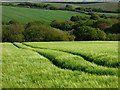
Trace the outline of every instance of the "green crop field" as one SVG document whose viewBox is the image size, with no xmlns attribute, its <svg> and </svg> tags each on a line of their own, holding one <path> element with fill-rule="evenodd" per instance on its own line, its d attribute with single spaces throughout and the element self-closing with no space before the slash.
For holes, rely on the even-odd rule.
<svg viewBox="0 0 120 90">
<path fill-rule="evenodd" d="M 110 16 L 119 16 L 119 14 L 117 13 L 101 13 L 97 12 L 97 14 L 101 14 L 102 15 L 103 14 L 109 17 Z"/>
<path fill-rule="evenodd" d="M 118 2 L 104 2 L 102 3 L 95 3 L 81 4 L 70 4 L 74 7 L 78 7 L 79 5 L 79 7 L 90 8 L 100 8 L 104 10 L 111 11 L 116 11 L 118 8 Z M 66 3 L 49 3 L 47 4 L 52 4 L 58 7 L 65 7 Z"/>
<path fill-rule="evenodd" d="M 75 15 L 88 16 L 85 14 L 80 13 L 69 11 L 52 10 L 38 9 L 29 8 L 17 7 L 15 7 L 7 6 L 3 6 L 2 9 L 2 17 L 3 21 L 7 21 L 14 20 L 21 21 L 19 22 L 25 23 L 33 21 L 37 21 L 48 22 L 48 23 L 54 20 L 69 20 L 71 16 Z"/>
<path fill-rule="evenodd" d="M 78 42 L 29 42 L 17 43 L 19 42 L 11 43 L 0 43 L 3 47 L 2 52 L 3 61 L 2 62 L 2 70 L 3 76 L 2 74 L 3 82 L 3 87 L 8 88 L 117 88 L 118 86 L 118 68 L 120 64 L 118 60 L 118 42 L 116 41 L 90 41 L 84 42 L 86 41 L 82 41 Z"/>
<path fill-rule="evenodd" d="M 116 11 L 118 8 L 118 2 L 108 2 L 106 3 L 98 3 L 84 4 L 77 4 L 77 6 L 79 6 L 87 8 L 100 8 L 104 10 L 111 11 Z"/>
</svg>

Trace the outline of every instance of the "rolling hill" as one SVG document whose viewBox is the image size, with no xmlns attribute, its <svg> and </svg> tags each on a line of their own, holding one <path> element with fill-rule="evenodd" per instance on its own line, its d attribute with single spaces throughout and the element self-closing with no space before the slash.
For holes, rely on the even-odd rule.
<svg viewBox="0 0 120 90">
<path fill-rule="evenodd" d="M 50 22 L 54 20 L 69 20 L 71 16 L 75 15 L 88 16 L 85 14 L 79 13 L 77 12 L 69 11 L 53 10 L 38 9 L 28 8 L 17 7 L 7 6 L 3 6 L 2 11 L 2 17 L 3 21 L 7 21 L 14 20 L 21 21 L 19 22 L 25 23 L 33 21 L 40 21 L 49 23 Z"/>
</svg>

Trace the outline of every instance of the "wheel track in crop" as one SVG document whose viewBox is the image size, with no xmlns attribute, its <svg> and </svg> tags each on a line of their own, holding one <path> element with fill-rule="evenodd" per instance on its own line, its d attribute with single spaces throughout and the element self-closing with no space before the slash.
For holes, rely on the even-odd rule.
<svg viewBox="0 0 120 90">
<path fill-rule="evenodd" d="M 32 46 L 22 43 L 23 44 L 29 47 L 40 49 L 45 49 L 57 51 L 66 53 L 77 56 L 81 57 L 88 62 L 91 63 L 88 59 L 87 61 L 86 58 L 85 58 L 80 55 L 67 51 L 59 50 L 46 48 L 41 48 Z M 92 62 L 92 64 L 94 64 L 98 66 L 99 67 L 100 66 L 104 68 L 102 69 L 106 68 L 117 69 L 117 68 L 110 67 L 102 66 L 98 64 Z M 87 72 L 90 73 L 92 72 Z M 49 57 L 48 56 L 48 58 L 49 58 Z"/>
<path fill-rule="evenodd" d="M 65 60 L 64 62 L 64 58 L 65 59 L 67 59 L 63 57 L 63 61 L 62 63 L 60 59 L 62 58 L 55 59 L 57 58 L 53 56 L 55 55 L 51 56 L 52 55 L 47 53 L 49 52 L 45 53 L 47 52 L 43 50 L 46 50 L 50 52 L 50 51 L 49 49 L 39 49 L 39 50 L 29 46 L 23 45 L 21 42 L 21 46 L 16 45 L 18 44 L 13 43 L 13 45 L 19 48 L 28 49 L 30 49 L 38 53 L 48 59 L 56 66 L 64 69 L 68 69 L 74 71 L 74 70 L 81 71 L 92 74 L 101 75 L 117 75 L 117 69 L 104 67 L 103 66 L 99 66 L 95 64 L 94 64 L 80 58 L 82 57 L 79 56 L 70 54 L 71 53 L 61 52 L 63 51 L 51 50 L 51 51 L 56 52 L 58 52 L 68 54 L 68 56 L 69 56 L 71 57 L 67 57 L 68 62 Z M 81 64 L 78 64 L 75 66 L 74 65 L 75 62 L 76 64 L 77 60 L 72 64 L 68 64 L 74 61 L 69 61 L 69 59 L 73 58 L 71 59 L 74 60 L 74 58 L 70 56 L 75 56 L 76 57 L 80 60 L 81 59 L 82 60 L 81 63 L 82 63 L 83 60 L 87 65 L 88 63 L 88 66 L 85 66 Z"/>
<path fill-rule="evenodd" d="M 57 64 L 53 62 L 48 58 L 38 52 L 34 50 L 31 50 L 32 51 L 37 53 L 47 59 L 55 66 L 58 68 L 66 70 L 64 69 L 66 68 L 59 67 L 61 66 L 55 65 Z M 19 49 L 24 49 L 29 50 L 31 49 L 26 48 L 22 48 L 16 44 L 15 43 L 11 43 L 14 44 L 12 45 Z M 70 68 L 69 70 L 71 70 Z M 73 70 L 72 69 L 72 71 L 73 71 Z"/>
<path fill-rule="evenodd" d="M 36 47 L 31 45 L 25 44 L 27 43 L 23 43 L 21 44 L 25 45 L 29 47 L 41 49 L 46 49 L 59 51 L 67 53 L 74 55 L 80 56 L 81 57 L 85 60 L 89 62 L 94 63 L 97 65 L 103 66 L 106 67 L 110 68 L 108 67 L 113 68 L 118 68 L 120 66 L 120 62 L 117 62 L 113 64 L 108 64 L 110 65 L 104 63 L 107 63 L 107 61 L 101 60 L 100 57 L 105 58 L 106 58 L 106 55 L 100 55 L 96 56 L 97 60 L 93 59 L 96 57 L 92 57 L 89 55 L 87 55 L 80 53 L 69 51 L 58 49 L 60 50 L 56 49 L 53 49 L 40 47 Z"/>
</svg>

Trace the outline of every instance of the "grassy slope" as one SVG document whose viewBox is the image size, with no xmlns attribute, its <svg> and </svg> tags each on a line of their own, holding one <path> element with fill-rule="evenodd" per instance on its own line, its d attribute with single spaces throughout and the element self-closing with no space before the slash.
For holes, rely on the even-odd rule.
<svg viewBox="0 0 120 90">
<path fill-rule="evenodd" d="M 106 3 L 96 3 L 92 4 L 94 3 L 88 4 L 70 4 L 74 7 L 78 7 L 81 6 L 79 7 L 90 8 L 102 8 L 103 10 L 112 11 L 116 11 L 118 8 L 118 2 L 108 2 Z M 66 4 L 60 3 L 49 3 L 47 4 L 52 4 L 56 6 L 57 7 L 65 7 Z M 117 13 L 97 13 L 100 14 L 105 14 L 107 16 L 116 16 L 119 14 Z"/>
<path fill-rule="evenodd" d="M 3 6 L 3 12 L 2 17 L 3 15 L 3 21 L 7 21 L 15 19 L 13 20 L 17 20 L 24 23 L 27 22 L 34 21 L 38 21 L 51 22 L 53 20 L 69 20 L 71 16 L 80 14 L 82 16 L 86 16 L 85 14 L 77 13 L 78 12 L 66 11 L 52 10 L 35 9 L 29 8 L 10 7 L 11 6 Z"/>
<path fill-rule="evenodd" d="M 97 3 L 83 4 L 70 4 L 73 5 L 74 7 L 78 7 L 78 6 L 87 8 L 91 7 L 89 8 L 102 8 L 103 10 L 116 11 L 114 10 L 118 9 L 118 2 L 108 2 L 106 3 Z M 60 3 L 50 3 L 48 4 L 52 4 L 59 7 L 65 7 L 66 4 Z"/>
<path fill-rule="evenodd" d="M 102 8 L 103 10 L 114 11 L 117 9 L 118 9 L 118 3 L 116 2 L 110 2 L 106 3 L 102 3 L 90 4 L 79 4 L 78 6 L 85 7 L 89 8 L 87 7 L 94 8 Z"/>
<path fill-rule="evenodd" d="M 51 63 L 50 60 L 42 56 L 36 52 L 31 50 L 16 48 L 13 44 L 9 43 L 3 43 L 3 65 L 3 71 L 2 69 L 3 75 L 3 87 L 10 88 L 49 88 L 70 88 L 70 87 L 73 88 L 105 88 L 107 87 L 112 88 L 118 87 L 118 80 L 117 76 L 95 75 L 86 73 L 79 71 L 74 71 L 66 69 L 63 69 L 59 68 Z M 51 48 L 51 46 L 50 43 L 46 44 L 48 46 L 49 44 Z M 85 42 L 82 43 L 77 46 L 84 44 Z M 67 46 L 72 45 L 69 43 L 68 44 Z M 55 44 L 57 43 L 53 42 L 51 43 Z M 64 46 L 66 46 L 66 45 L 64 42 Z M 114 45 L 116 44 L 113 41 Z M 90 44 L 89 41 L 88 43 Z M 38 45 L 37 42 L 36 44 Z M 61 44 L 63 44 L 62 42 Z M 74 42 L 73 44 L 75 44 Z M 103 44 L 104 46 L 104 43 Z M 112 51 L 112 48 L 111 49 Z"/>
</svg>

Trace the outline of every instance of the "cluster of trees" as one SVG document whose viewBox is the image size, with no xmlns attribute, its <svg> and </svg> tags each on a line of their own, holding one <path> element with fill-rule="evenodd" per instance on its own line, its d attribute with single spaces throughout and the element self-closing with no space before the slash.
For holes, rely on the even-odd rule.
<svg viewBox="0 0 120 90">
<path fill-rule="evenodd" d="M 2 32 L 3 30 L 2 38 L 3 42 L 15 42 L 19 41 L 18 42 L 26 41 L 30 42 L 28 41 L 70 41 L 74 40 L 74 36 L 72 34 L 71 36 L 69 32 L 65 32 L 61 30 L 54 28 L 51 27 L 43 23 L 37 21 L 35 22 L 31 22 L 25 25 L 22 24 L 18 22 L 14 21 L 11 21 L 7 23 L 3 23 L 3 28 Z"/>
<path fill-rule="evenodd" d="M 18 42 L 27 41 L 72 41 L 77 40 L 75 41 L 84 40 L 120 40 L 120 29 L 119 31 L 120 23 L 119 18 L 107 18 L 109 19 L 102 18 L 96 14 L 92 12 L 91 17 L 82 17 L 78 15 L 74 16 L 71 17 L 70 20 L 65 21 L 61 21 L 55 20 L 50 23 L 50 25 L 38 21 L 32 22 L 30 22 L 24 25 L 19 22 L 15 21 L 3 22 L 2 25 L 3 29 L 2 40 L 5 42 L 11 42 L 20 41 Z"/>
<path fill-rule="evenodd" d="M 120 34 L 120 29 L 119 31 L 120 24 L 119 20 L 115 19 L 107 19 L 101 18 L 97 15 L 95 14 L 91 14 L 91 17 L 90 18 L 86 17 L 88 18 L 84 17 L 84 18 L 78 15 L 74 16 L 71 17 L 69 21 L 55 21 L 57 20 L 52 21 L 50 25 L 55 28 L 56 28 L 60 29 L 64 31 L 68 31 L 72 33 L 75 37 L 75 40 L 119 40 Z"/>
</svg>

